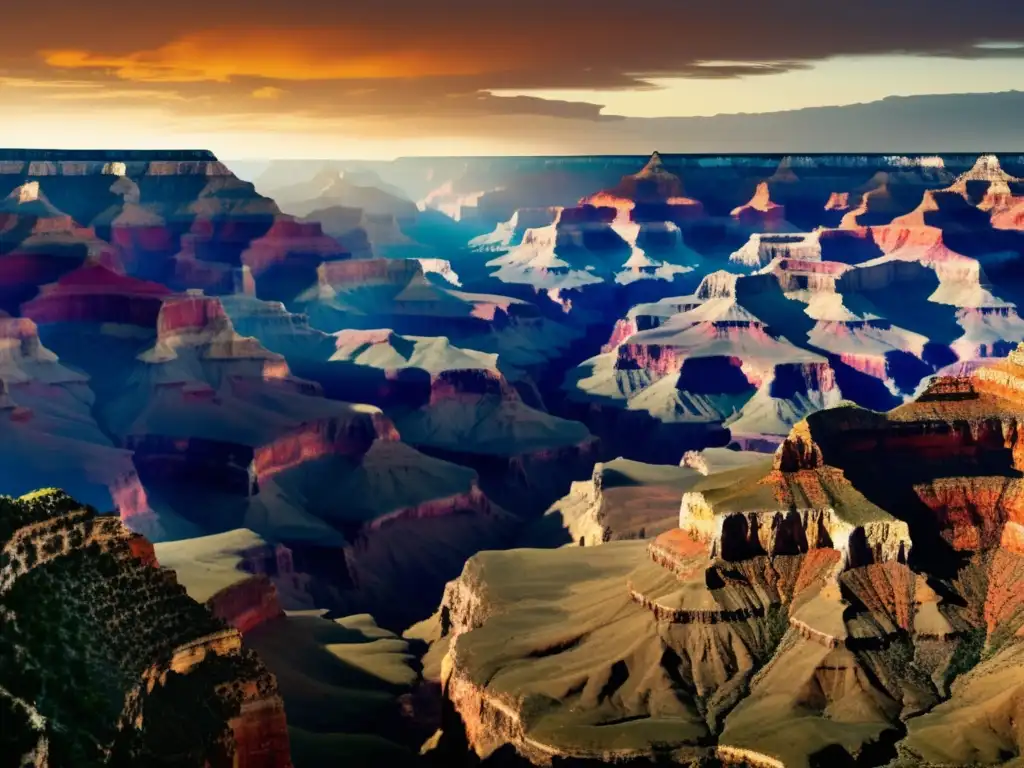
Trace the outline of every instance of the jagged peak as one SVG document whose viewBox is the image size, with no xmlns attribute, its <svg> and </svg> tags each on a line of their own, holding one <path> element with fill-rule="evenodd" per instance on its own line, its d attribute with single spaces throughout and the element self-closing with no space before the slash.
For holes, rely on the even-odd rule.
<svg viewBox="0 0 1024 768">
<path fill-rule="evenodd" d="M 658 173 L 662 173 L 666 172 L 661 154 L 656 149 L 642 170 L 637 174 L 640 175 Z"/>
<path fill-rule="evenodd" d="M 957 184 L 969 181 L 1012 182 L 1019 180 L 1003 170 L 998 156 L 990 153 L 979 157 L 972 168 L 958 178 Z"/>
<path fill-rule="evenodd" d="M 758 210 L 765 211 L 771 207 L 775 207 L 775 203 L 772 202 L 768 183 L 763 181 L 758 184 L 755 193 L 747 205 Z"/>
<path fill-rule="evenodd" d="M 825 464 L 821 449 L 814 440 L 809 422 L 805 419 L 794 425 L 787 437 L 776 451 L 773 464 L 775 470 L 783 472 L 795 472 L 801 470 L 821 468 Z"/>
<path fill-rule="evenodd" d="M 767 181 L 761 181 L 757 186 L 753 195 L 747 203 L 734 209 L 731 213 L 732 217 L 737 218 L 742 216 L 749 211 L 755 211 L 761 213 L 766 213 L 777 210 L 781 207 L 772 201 L 769 185 Z"/>
<path fill-rule="evenodd" d="M 799 178 L 793 170 L 793 161 L 791 156 L 785 156 L 780 161 L 774 174 L 768 180 L 769 182 L 788 183 L 798 182 Z"/>
</svg>

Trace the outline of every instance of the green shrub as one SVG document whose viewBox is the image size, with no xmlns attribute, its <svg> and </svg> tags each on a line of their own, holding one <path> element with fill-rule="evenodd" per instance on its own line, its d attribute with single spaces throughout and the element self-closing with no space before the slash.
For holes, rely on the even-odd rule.
<svg viewBox="0 0 1024 768">
<path fill-rule="evenodd" d="M 960 639 L 956 648 L 953 653 L 945 673 L 945 682 L 947 686 L 951 685 L 956 678 L 970 671 L 980 662 L 986 639 L 986 629 L 978 627 L 967 631 Z"/>
<path fill-rule="evenodd" d="M 766 656 L 770 657 L 778 647 L 789 628 L 789 620 L 787 608 L 780 604 L 772 604 L 767 610 L 765 616 L 766 644 Z"/>
</svg>

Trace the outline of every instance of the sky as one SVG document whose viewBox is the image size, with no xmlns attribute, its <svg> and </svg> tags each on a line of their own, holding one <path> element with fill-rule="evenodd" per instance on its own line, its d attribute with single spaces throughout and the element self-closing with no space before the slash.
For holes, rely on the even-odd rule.
<svg viewBox="0 0 1024 768">
<path fill-rule="evenodd" d="M 0 54 L 0 107 L 3 111 L 2 142 L 8 146 L 88 148 L 200 147 L 226 158 L 285 157 L 386 158 L 403 155 L 543 154 L 566 149 L 565 136 L 621 125 L 623 146 L 642 119 L 770 112 L 871 102 L 894 96 L 1024 91 L 1024 3 L 1019 0 L 655 0 L 433 0 L 174 0 L 165 4 L 125 0 L 48 0 L 44 13 L 25 1 L 5 9 Z"/>
</svg>

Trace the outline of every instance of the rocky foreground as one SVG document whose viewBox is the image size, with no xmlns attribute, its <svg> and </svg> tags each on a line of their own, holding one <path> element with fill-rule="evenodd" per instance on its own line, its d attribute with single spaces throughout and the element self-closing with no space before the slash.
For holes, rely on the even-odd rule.
<svg viewBox="0 0 1024 768">
<path fill-rule="evenodd" d="M 185 593 L 172 571 L 161 568 L 148 541 L 129 532 L 116 517 L 100 516 L 59 491 L 42 491 L 20 499 L 0 499 L 0 651 L 0 754 L 4 764 L 37 767 L 171 765 L 205 767 L 287 768 L 292 765 L 285 713 L 275 679 L 252 651 L 243 647 L 240 631 L 217 619 Z"/>
<path fill-rule="evenodd" d="M 434 640 L 425 667 L 440 683 L 450 710 L 436 747 L 463 742 L 480 758 L 516 755 L 522 764 L 595 764 L 631 761 L 770 766 L 861 765 L 937 766 L 1011 763 L 1024 753 L 1021 720 L 1024 608 L 1020 584 L 1024 571 L 1020 426 L 1024 402 L 1024 346 L 1006 361 L 983 367 L 971 376 L 936 379 L 918 399 L 885 415 L 848 405 L 818 413 L 795 427 L 767 469 L 755 462 L 729 470 L 730 483 L 711 474 L 688 485 L 679 509 L 678 527 L 647 541 L 625 541 L 547 551 L 533 550 L 482 553 L 469 561 L 461 577 L 449 585 L 439 613 L 417 632 Z"/>
</svg>

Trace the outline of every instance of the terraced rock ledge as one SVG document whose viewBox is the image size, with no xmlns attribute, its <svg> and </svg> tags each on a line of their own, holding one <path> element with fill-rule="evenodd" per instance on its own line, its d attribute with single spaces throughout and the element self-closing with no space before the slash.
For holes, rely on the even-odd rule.
<svg viewBox="0 0 1024 768">
<path fill-rule="evenodd" d="M 1014 724 L 1022 716 L 1024 615 L 1021 470 L 1018 424 L 1024 380 L 1024 354 L 1018 353 L 969 377 L 934 380 L 916 400 L 885 415 L 846 405 L 814 414 L 794 427 L 768 467 L 758 461 L 701 476 L 682 485 L 678 527 L 649 540 L 478 554 L 450 586 L 433 624 L 426 669 L 441 685 L 451 713 L 436 744 L 463 739 L 481 759 L 512 750 L 525 762 L 538 765 L 623 763 L 631 760 L 755 766 L 876 765 L 918 766 L 1003 764 L 1024 755 L 1024 741 Z"/>
</svg>

